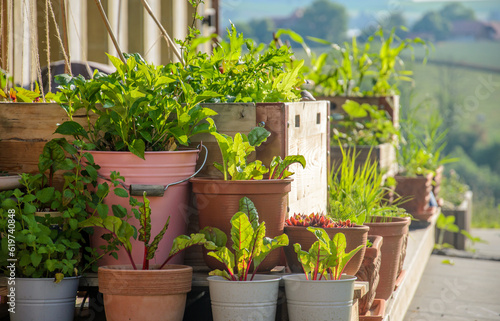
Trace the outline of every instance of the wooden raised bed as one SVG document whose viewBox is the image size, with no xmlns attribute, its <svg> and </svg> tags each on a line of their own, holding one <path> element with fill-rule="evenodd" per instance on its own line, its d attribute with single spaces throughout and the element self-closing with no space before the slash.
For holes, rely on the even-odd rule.
<svg viewBox="0 0 500 321">
<path fill-rule="evenodd" d="M 237 132 L 247 133 L 259 123 L 272 133 L 271 137 L 257 150 L 256 157 L 268 165 L 273 156 L 282 156 L 303 154 L 308 162 L 305 170 L 299 169 L 297 165 L 290 169 L 296 172 L 289 197 L 290 212 L 309 212 L 313 211 L 326 212 L 327 192 L 327 142 L 329 126 L 327 119 L 328 109 L 328 102 L 299 102 L 295 103 L 229 104 L 206 104 L 219 113 L 214 119 L 220 132 L 233 135 Z M 29 172 L 33 173 L 37 171 L 38 158 L 46 141 L 61 136 L 53 134 L 58 125 L 69 119 L 65 112 L 58 104 L 48 103 L 0 103 L 0 170 L 16 173 Z M 212 176 L 218 174 L 212 165 L 214 160 L 220 161 L 221 157 L 217 144 L 211 135 L 203 135 L 196 138 L 208 147 L 209 153 L 207 165 L 202 174 Z M 87 120 L 83 112 L 74 117 L 75 121 L 85 125 Z"/>
</svg>

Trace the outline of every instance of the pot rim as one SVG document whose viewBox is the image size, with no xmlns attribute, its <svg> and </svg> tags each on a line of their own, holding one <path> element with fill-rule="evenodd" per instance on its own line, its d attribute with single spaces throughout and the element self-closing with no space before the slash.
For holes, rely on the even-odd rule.
<svg viewBox="0 0 500 321">
<path fill-rule="evenodd" d="M 341 230 L 339 231 L 346 230 L 369 230 L 369 226 L 364 225 L 360 225 L 356 224 L 355 226 L 351 227 L 345 227 L 327 228 L 322 228 L 326 231 L 335 230 Z M 302 228 L 306 229 L 308 227 L 300 226 L 289 226 L 285 225 L 284 228 L 287 229 L 302 229 Z"/>
<path fill-rule="evenodd" d="M 201 151 L 198 149 L 184 149 L 186 150 L 166 151 L 145 151 L 145 155 L 153 155 L 170 154 L 191 153 L 198 153 Z M 101 154 L 105 155 L 108 154 L 121 155 L 125 155 L 132 154 L 132 152 L 128 151 L 108 151 L 88 150 L 83 150 L 80 152 L 88 152 L 92 154 Z"/>
<path fill-rule="evenodd" d="M 48 280 L 52 281 L 55 279 L 54 277 L 50 278 L 38 278 L 20 277 L 16 277 L 16 280 L 25 280 L 42 281 L 48 281 Z M 66 277 L 66 276 L 60 281 L 68 280 L 72 280 L 79 279 L 83 276 L 79 275 L 78 276 Z"/>
<path fill-rule="evenodd" d="M 282 276 L 256 274 L 255 277 L 258 278 L 251 281 L 247 280 L 248 281 L 234 281 L 228 280 L 220 276 L 210 276 L 206 279 L 210 282 L 224 283 L 237 284 L 246 284 L 265 283 L 269 283 L 278 281 L 279 282 L 282 278 Z"/>
<path fill-rule="evenodd" d="M 381 219 L 390 218 L 391 220 L 392 221 L 382 222 L 365 222 L 364 225 L 369 224 L 389 224 L 389 223 L 393 225 L 405 225 L 410 223 L 411 221 L 411 217 L 393 217 L 387 216 L 389 217 L 379 216 L 372 216 L 372 218 L 379 219 L 383 218 Z M 393 219 L 396 219 L 394 222 Z"/>
<path fill-rule="evenodd" d="M 185 270 L 185 271 L 192 270 L 194 269 L 190 266 L 177 264 L 167 264 L 161 269 L 154 269 L 160 265 L 150 265 L 150 268 L 153 267 L 153 269 L 145 270 L 140 269 L 143 265 L 136 265 L 138 269 L 136 270 L 133 269 L 131 264 L 125 264 L 123 265 L 110 265 L 102 266 L 98 267 L 98 270 L 117 271 L 135 273 L 156 273 L 160 272 L 167 273 L 170 271 L 174 271 Z"/>
<path fill-rule="evenodd" d="M 189 181 L 193 183 L 208 183 L 216 181 L 217 183 L 226 184 L 260 184 L 258 183 L 265 184 L 265 183 L 269 184 L 282 182 L 283 184 L 287 183 L 291 183 L 293 180 L 293 178 L 277 179 L 272 179 L 250 180 L 224 180 L 223 178 L 213 177 L 194 177 L 189 180 Z"/>
<path fill-rule="evenodd" d="M 357 280 L 357 277 L 352 275 L 342 274 L 341 279 L 339 280 L 306 280 L 305 278 L 305 274 L 303 273 L 293 273 L 295 274 L 291 274 L 283 276 L 283 280 L 287 280 L 296 282 L 313 283 L 338 283 L 343 282 L 341 283 L 353 282 Z"/>
</svg>

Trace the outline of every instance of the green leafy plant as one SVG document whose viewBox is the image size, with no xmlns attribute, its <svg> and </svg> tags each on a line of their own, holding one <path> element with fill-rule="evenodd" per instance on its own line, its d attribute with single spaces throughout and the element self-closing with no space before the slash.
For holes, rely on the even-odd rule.
<svg viewBox="0 0 500 321">
<path fill-rule="evenodd" d="M 311 213 L 310 215 L 299 214 L 295 214 L 291 217 L 285 220 L 285 226 L 319 227 L 322 228 L 335 228 L 352 227 L 356 225 L 352 223 L 351 224 L 350 220 L 342 221 L 334 221 L 330 218 L 324 215 Z"/>
<path fill-rule="evenodd" d="M 134 213 L 138 214 L 138 218 L 140 223 L 140 227 L 138 231 L 128 221 L 130 215 L 126 212 L 122 218 L 114 215 L 104 215 L 92 216 L 78 224 L 79 228 L 100 227 L 110 232 L 102 237 L 108 241 L 107 251 L 112 251 L 117 250 L 119 245 L 124 248 L 128 256 L 134 271 L 138 268 L 132 257 L 132 244 L 130 240 L 137 235 L 137 239 L 144 243 L 144 255 L 142 265 L 142 270 L 147 270 L 151 269 L 149 261 L 153 259 L 157 250 L 159 244 L 167 231 L 169 225 L 170 217 L 167 220 L 161 231 L 151 240 L 151 212 L 150 203 L 146 196 L 146 192 L 143 193 L 143 202 L 136 201 L 135 198 L 130 197 L 130 202 L 138 207 L 133 209 Z M 180 235 L 174 239 L 172 247 L 166 260 L 160 265 L 158 269 L 162 269 L 171 259 L 184 250 L 195 245 L 202 245 L 209 249 L 216 249 L 217 245 L 213 242 L 206 239 L 205 235 L 212 233 L 216 233 L 220 236 L 221 231 L 217 232 L 213 232 L 214 228 L 207 228 L 199 233 L 194 233 L 189 236 L 185 235 Z M 121 192 L 114 192 L 120 196 L 127 197 L 125 190 L 120 188 Z M 126 211 L 122 206 L 121 211 Z"/>
<path fill-rule="evenodd" d="M 94 73 L 93 79 L 87 80 L 80 76 L 76 77 L 61 75 L 55 79 L 60 85 L 58 94 L 50 96 L 64 108 L 71 120 L 62 124 L 57 128 L 56 133 L 74 136 L 78 140 L 86 139 L 98 150 L 129 151 L 144 159 L 144 151 L 163 151 L 176 150 L 179 145 L 188 146 L 193 135 L 209 132 L 215 129 L 214 123 L 209 117 L 217 114 L 213 110 L 200 106 L 201 102 L 220 95 L 214 92 L 206 91 L 195 95 L 191 88 L 170 73 L 168 67 L 149 64 L 138 54 L 128 55 L 126 64 L 116 57 L 108 55 L 117 71 L 109 75 Z M 87 124 L 85 128 L 71 119 L 79 109 L 85 109 Z M 185 104 L 178 103 L 179 92 L 183 92 Z M 176 82 L 177 93 L 167 84 Z"/>
<path fill-rule="evenodd" d="M 103 206 L 102 201 L 109 191 L 108 185 L 97 185 L 97 167 L 89 153 L 80 153 L 64 139 L 54 139 L 45 145 L 38 164 L 40 174 L 21 174 L 22 190 L 18 189 L 1 192 L 0 197 L 1 206 L 0 211 L 0 234 L 2 253 L 9 253 L 16 258 L 16 270 L 18 276 L 34 278 L 41 277 L 55 277 L 58 282 L 64 277 L 79 275 L 85 270 L 91 267 L 96 258 L 88 246 L 86 254 L 83 250 L 85 240 L 78 224 L 88 216 L 87 209 L 95 210 Z M 64 184 L 62 189 L 57 189 L 53 181 L 54 173 L 64 171 Z M 4 268 L 8 265 L 7 256 L 2 256 L 0 260 Z M 96 193 L 91 189 L 92 185 L 96 187 Z M 80 264 L 85 257 L 86 265 Z"/>
<path fill-rule="evenodd" d="M 4 70 L 0 69 L 0 101 L 21 102 L 29 103 L 36 102 L 40 102 L 41 95 L 38 84 L 39 83 L 35 82 L 35 90 L 29 90 L 21 87 L 15 86 L 8 88 L 8 83 L 13 81 L 12 77 L 7 75 Z"/>
<path fill-rule="evenodd" d="M 269 173 L 269 179 L 283 179 L 295 174 L 286 169 L 291 165 L 295 163 L 300 163 L 304 169 L 306 165 L 305 159 L 302 155 L 286 156 L 283 160 L 280 156 L 273 157 L 268 170 L 259 159 L 248 163 L 247 159 L 252 152 L 260 145 L 267 140 L 271 133 L 262 127 L 255 127 L 249 132 L 248 136 L 240 133 L 235 134 L 234 138 L 227 135 L 214 132 L 212 134 L 216 139 L 222 155 L 223 163 L 221 164 L 215 162 L 214 166 L 224 174 L 224 180 L 240 180 L 263 179 L 264 175 Z"/>
<path fill-rule="evenodd" d="M 420 109 L 416 108 L 410 112 L 407 118 L 401 122 L 401 143 L 398 152 L 398 163 L 401 168 L 399 174 L 405 176 L 414 177 L 418 175 L 425 175 L 429 173 L 435 174 L 437 168 L 448 163 L 455 162 L 459 159 L 442 155 L 442 152 L 446 145 L 446 138 L 447 130 L 441 130 L 442 120 L 438 112 L 434 112 L 428 120 L 424 121 L 419 121 L 415 114 Z"/>
<path fill-rule="evenodd" d="M 394 126 L 387 112 L 379 109 L 376 105 L 364 104 L 360 104 L 356 101 L 348 100 L 342 107 L 347 115 L 339 115 L 343 118 L 338 121 L 333 129 L 333 136 L 334 140 L 348 146 L 374 146 L 386 143 L 395 143 L 395 138 L 400 133 Z"/>
<path fill-rule="evenodd" d="M 233 25 L 228 29 L 226 39 L 219 39 L 214 47 L 211 55 L 204 53 L 197 52 L 196 47 L 201 44 L 212 40 L 217 36 L 201 37 L 197 36 L 198 32 L 194 31 L 183 41 L 179 42 L 182 48 L 185 68 L 178 64 L 171 64 L 172 73 L 192 88 L 195 93 L 200 93 L 206 90 L 217 92 L 222 96 L 213 98 L 209 102 L 259 102 L 298 101 L 300 97 L 300 86 L 303 82 L 301 71 L 303 62 L 298 62 L 292 66 L 290 63 L 293 53 L 287 46 L 278 47 L 272 42 L 268 47 L 263 44 L 257 45 L 250 39 L 246 39 Z M 179 101 L 183 101 L 182 95 Z"/>
<path fill-rule="evenodd" d="M 344 233 L 338 233 L 331 239 L 323 228 L 307 227 L 308 231 L 312 232 L 316 236 L 317 240 L 310 248 L 308 252 L 301 249 L 301 245 L 297 243 L 294 244 L 294 249 L 297 254 L 298 259 L 302 266 L 307 280 L 340 280 L 342 274 L 347 264 L 356 253 L 363 248 L 362 244 L 348 253 L 345 252 L 347 244 Z"/>
<path fill-rule="evenodd" d="M 440 196 L 444 199 L 445 203 L 443 207 L 453 208 L 459 206 L 464 200 L 464 196 L 466 192 L 470 190 L 469 186 L 463 183 L 457 172 L 453 170 L 450 170 L 448 175 L 443 176 L 442 184 L 441 185 Z"/>
<path fill-rule="evenodd" d="M 446 216 L 441 212 L 436 222 L 436 227 L 439 231 L 437 242 L 434 246 L 434 249 L 441 250 L 447 248 L 454 248 L 454 246 L 448 243 L 444 243 L 444 236 L 445 232 L 456 233 L 460 233 L 465 236 L 468 240 L 472 242 L 473 245 L 478 242 L 483 243 L 488 243 L 479 237 L 475 237 L 465 230 L 460 229 L 460 227 L 455 224 L 455 216 L 452 215 Z"/>
<path fill-rule="evenodd" d="M 271 251 L 283 246 L 287 246 L 289 241 L 286 233 L 273 238 L 265 237 L 266 229 L 265 222 L 259 223 L 259 218 L 257 210 L 251 200 L 244 196 L 239 203 L 239 212 L 235 213 L 231 220 L 231 239 L 233 243 L 232 247 L 234 253 L 228 248 L 224 246 L 215 251 L 209 252 L 208 255 L 213 257 L 225 265 L 225 270 L 213 270 L 209 274 L 223 277 L 228 280 L 235 281 L 245 281 L 253 279 L 260 265 Z M 249 275 L 251 266 L 253 265 L 253 274 Z"/>
<path fill-rule="evenodd" d="M 407 39 L 400 39 L 396 34 L 396 28 L 391 29 L 388 35 L 383 29 L 379 27 L 361 46 L 354 36 L 351 42 L 344 42 L 342 46 L 322 39 L 308 36 L 307 39 L 323 45 L 329 46 L 329 51 L 322 53 L 318 56 L 310 50 L 302 37 L 290 30 L 279 30 L 277 36 L 284 34 L 290 35 L 293 40 L 300 43 L 304 48 L 311 61 L 311 65 L 303 67 L 304 77 L 314 83 L 313 94 L 323 96 L 386 96 L 399 94 L 398 86 L 401 81 L 412 82 L 412 71 L 404 68 L 404 62 L 401 57 L 402 53 L 408 50 L 413 51 L 413 45 L 422 45 L 428 51 L 426 43 L 421 38 Z"/>
<path fill-rule="evenodd" d="M 356 161 L 357 157 L 356 150 L 352 149 L 345 150 L 341 145 L 342 161 L 336 171 L 331 170 L 328 179 L 328 215 L 337 221 L 349 221 L 359 225 L 371 221 L 374 216 L 383 216 L 388 218 L 393 217 L 408 216 L 405 210 L 397 206 L 406 200 L 399 198 L 394 199 L 392 204 L 388 204 L 389 195 L 391 191 L 390 187 L 396 183 L 393 178 L 384 179 L 383 173 L 378 170 L 377 162 L 372 162 L 368 154 L 364 163 L 358 165 Z"/>
</svg>

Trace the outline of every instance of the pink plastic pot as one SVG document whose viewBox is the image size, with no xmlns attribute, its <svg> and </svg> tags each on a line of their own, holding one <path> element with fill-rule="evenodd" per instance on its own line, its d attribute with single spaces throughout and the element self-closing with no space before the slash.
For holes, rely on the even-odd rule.
<svg viewBox="0 0 500 321">
<path fill-rule="evenodd" d="M 199 150 L 186 150 L 184 151 L 156 152 L 146 152 L 144 160 L 129 152 L 90 151 L 94 158 L 95 163 L 101 167 L 98 172 L 101 176 L 109 178 L 112 171 L 119 172 L 125 179 L 125 184 L 164 185 L 183 180 L 194 174 Z M 190 194 L 189 182 L 179 184 L 168 187 L 163 196 L 148 196 L 152 210 L 151 219 L 152 226 L 151 231 L 152 238 L 160 232 L 169 216 L 170 220 L 168 229 L 163 239 L 160 243 L 154 260 L 149 264 L 161 264 L 168 256 L 174 237 L 186 233 L 188 221 L 188 202 Z M 105 256 L 99 261 L 99 265 L 130 264 L 129 258 L 122 248 L 118 253 L 118 261 L 110 256 Z M 109 213 L 112 213 L 111 204 L 118 204 L 129 210 L 131 208 L 128 202 L 128 198 L 117 197 L 112 191 L 104 201 L 109 207 Z M 132 245 L 133 249 L 132 256 L 136 264 L 142 264 L 144 249 L 143 243 L 133 240 Z M 97 229 L 91 240 L 94 249 L 107 243 L 101 238 L 104 230 Z M 181 264 L 184 257 L 180 254 L 173 259 L 169 263 Z M 139 230 L 139 221 L 133 218 L 130 223 L 135 225 Z M 99 177 L 98 182 L 103 183 L 103 179 Z M 137 197 L 140 201 L 143 197 Z"/>
</svg>

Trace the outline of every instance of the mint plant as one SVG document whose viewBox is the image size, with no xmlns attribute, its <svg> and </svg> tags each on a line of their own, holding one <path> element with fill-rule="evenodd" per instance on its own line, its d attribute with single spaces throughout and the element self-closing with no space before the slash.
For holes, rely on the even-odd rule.
<svg viewBox="0 0 500 321">
<path fill-rule="evenodd" d="M 94 164 L 92 156 L 87 153 L 80 153 L 64 139 L 54 139 L 45 145 L 38 163 L 40 174 L 21 174 L 22 190 L 18 189 L 0 192 L 0 242 L 3 253 L 8 253 L 7 249 L 13 247 L 9 241 L 9 234 L 15 238 L 14 244 L 17 276 L 33 278 L 42 277 L 53 277 L 58 281 L 67 276 L 79 275 L 85 270 L 91 267 L 97 258 L 89 247 L 84 253 L 85 241 L 79 223 L 87 218 L 89 209 L 94 213 L 107 207 L 101 203 L 109 191 L 107 184 L 101 185 L 96 184 L 98 166 Z M 56 189 L 53 179 L 55 172 L 64 171 L 64 183 L 62 190 Z M 7 266 L 7 257 L 1 256 L 0 261 L 3 267 Z M 90 188 L 95 185 L 96 193 Z M 83 259 L 88 263 L 81 265 Z"/>
<path fill-rule="evenodd" d="M 307 165 L 304 157 L 300 155 L 288 156 L 282 159 L 278 155 L 272 159 L 269 169 L 265 167 L 259 159 L 252 162 L 246 160 L 255 149 L 268 139 L 271 133 L 262 127 L 255 127 L 249 133 L 247 137 L 245 134 L 237 133 L 233 138 L 225 134 L 221 134 L 216 132 L 211 133 L 216 139 L 222 155 L 223 163 L 221 164 L 214 162 L 214 166 L 224 174 L 224 180 L 238 180 L 263 179 L 264 175 L 269 173 L 269 179 L 283 179 L 295 174 L 286 169 L 292 164 L 297 163 L 301 164 L 303 168 Z"/>
<path fill-rule="evenodd" d="M 301 245 L 297 243 L 294 244 L 294 249 L 297 254 L 298 259 L 302 266 L 307 280 L 340 280 L 342 274 L 347 264 L 356 253 L 364 247 L 361 245 L 346 254 L 345 250 L 347 245 L 344 233 L 337 233 L 332 240 L 322 228 L 307 227 L 307 230 L 311 232 L 316 236 L 317 240 L 311 247 L 308 252 L 301 249 Z"/>
<path fill-rule="evenodd" d="M 259 218 L 257 210 L 251 200 L 244 196 L 239 202 L 239 212 L 235 213 L 231 220 L 231 236 L 233 253 L 230 249 L 224 246 L 215 251 L 208 252 L 208 255 L 213 257 L 225 265 L 225 270 L 216 269 L 208 274 L 213 275 L 220 276 L 231 281 L 252 281 L 260 265 L 271 251 L 289 244 L 287 234 L 283 234 L 274 238 L 265 237 L 266 229 L 265 222 L 259 223 Z M 253 265 L 253 273 L 249 276 L 249 271 Z"/>
</svg>

